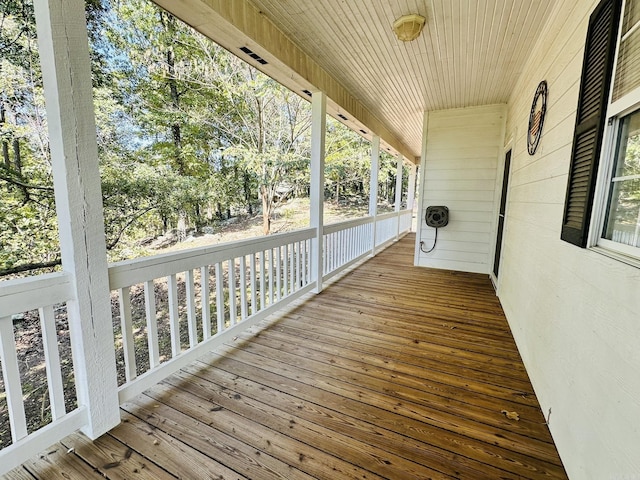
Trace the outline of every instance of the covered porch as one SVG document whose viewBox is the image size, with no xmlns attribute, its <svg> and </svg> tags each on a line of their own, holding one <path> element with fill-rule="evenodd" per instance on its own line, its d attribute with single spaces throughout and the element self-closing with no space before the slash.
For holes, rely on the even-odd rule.
<svg viewBox="0 0 640 480">
<path fill-rule="evenodd" d="M 104 478 L 252 478 L 256 479 L 367 478 L 409 479 L 424 478 L 567 478 L 491 282 L 485 275 L 413 267 L 415 234 L 408 234 L 374 257 L 362 261 L 316 295 L 303 296 L 283 311 L 226 340 L 218 348 L 121 405 L 122 423 L 92 443 L 81 434 L 70 435 L 8 474 L 7 479 Z M 504 412 L 516 412 L 520 420 L 507 418 Z"/>
<path fill-rule="evenodd" d="M 640 358 L 637 347 L 640 336 L 640 252 L 637 245 L 612 245 L 602 234 L 613 180 L 638 182 L 637 174 L 614 178 L 616 129 L 640 110 L 640 85 L 612 104 L 609 83 L 616 84 L 612 69 L 597 86 L 600 128 L 593 136 L 589 195 L 584 194 L 582 244 L 563 238 L 574 147 L 592 19 L 607 18 L 608 41 L 598 40 L 594 55 L 616 66 L 615 51 L 640 32 L 636 2 L 618 0 L 429 2 L 390 1 L 156 0 L 152 1 L 310 103 L 309 225 L 291 232 L 108 264 L 84 0 L 35 0 L 34 5 L 41 58 L 62 265 L 60 272 L 1 282 L 0 289 L 0 358 L 10 443 L 0 450 L 0 474 L 12 479 L 87 478 L 248 478 L 409 478 L 567 478 L 577 479 L 636 478 L 640 467 Z M 327 117 L 334 117 L 369 141 L 370 178 L 368 215 L 332 225 L 323 222 Z M 12 316 L 35 311 L 46 361 L 45 381 L 51 421 L 34 429 L 27 419 Z M 377 194 L 381 151 L 397 159 L 394 212 L 378 213 Z M 418 13 L 426 22 L 424 32 L 413 42 L 398 41 L 390 27 L 401 15 Z M 60 359 L 55 318 L 65 308 L 71 357 Z M 448 206 L 451 220 L 441 233 L 423 219 L 429 206 Z M 628 12 L 634 26 L 623 36 L 615 12 Z M 401 196 L 403 163 L 410 164 L 406 205 Z M 72 365 L 74 384 L 68 387 L 60 364 Z M 78 400 L 66 403 L 65 391 L 72 388 Z"/>
</svg>

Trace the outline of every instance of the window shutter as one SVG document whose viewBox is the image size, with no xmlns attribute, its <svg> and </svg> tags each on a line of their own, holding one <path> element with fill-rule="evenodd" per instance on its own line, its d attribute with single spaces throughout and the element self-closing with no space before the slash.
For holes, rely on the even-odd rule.
<svg viewBox="0 0 640 480">
<path fill-rule="evenodd" d="M 596 8 L 590 18 L 585 48 L 582 73 L 570 167 L 561 237 L 561 239 L 584 248 L 587 244 L 589 225 L 594 194 L 598 163 L 606 118 L 606 110 L 608 102 L 622 0 L 603 0 Z"/>
</svg>

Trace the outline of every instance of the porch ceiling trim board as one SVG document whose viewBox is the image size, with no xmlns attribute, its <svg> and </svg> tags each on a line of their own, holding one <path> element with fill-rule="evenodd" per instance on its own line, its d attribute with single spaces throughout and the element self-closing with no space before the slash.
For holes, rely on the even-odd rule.
<svg viewBox="0 0 640 480">
<path fill-rule="evenodd" d="M 370 140 L 373 134 L 380 136 L 385 151 L 392 149 L 414 163 L 418 162 L 419 152 L 402 142 L 394 131 L 374 114 L 351 92 L 294 43 L 261 12 L 246 0 L 225 1 L 221 0 L 154 0 L 154 2 L 217 43 L 298 94 L 304 90 L 325 92 L 327 96 L 327 112 L 335 116 L 340 112 L 349 116 L 349 121 L 343 122 L 356 131 L 363 129 L 368 133 L 363 135 Z M 262 66 L 249 58 L 244 58 L 238 50 L 244 45 L 269 62 Z"/>
</svg>

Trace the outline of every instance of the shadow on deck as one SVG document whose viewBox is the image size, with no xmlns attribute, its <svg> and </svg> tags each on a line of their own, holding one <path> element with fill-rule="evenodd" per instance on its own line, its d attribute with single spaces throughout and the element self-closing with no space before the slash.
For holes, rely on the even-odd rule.
<svg viewBox="0 0 640 480">
<path fill-rule="evenodd" d="M 567 478 L 563 469 L 499 303 L 487 276 L 412 267 L 414 236 L 409 235 L 330 285 L 322 294 L 307 298 L 268 325 L 263 323 L 121 407 L 123 423 L 93 443 L 76 433 L 7 475 L 11 479 L 171 478 L 242 479 L 462 479 Z M 517 412 L 519 420 L 507 418 L 504 412 Z"/>
</svg>

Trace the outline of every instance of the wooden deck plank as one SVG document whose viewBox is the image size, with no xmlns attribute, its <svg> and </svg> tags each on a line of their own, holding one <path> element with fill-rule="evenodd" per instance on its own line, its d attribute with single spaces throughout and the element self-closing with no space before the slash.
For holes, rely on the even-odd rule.
<svg viewBox="0 0 640 480">
<path fill-rule="evenodd" d="M 61 442 L 67 449 L 82 459 L 105 477 L 112 479 L 119 479 L 134 478 L 142 480 L 165 480 L 178 478 L 154 464 L 147 459 L 109 435 L 104 435 L 92 442 L 82 434 L 77 433 L 68 437 Z"/>
<path fill-rule="evenodd" d="M 355 323 L 351 325 L 351 318 L 345 315 L 342 322 L 336 322 L 326 318 L 314 318 L 303 315 L 296 319 L 294 326 L 298 326 L 308 332 L 330 332 L 336 336 L 342 335 L 342 338 L 353 336 L 353 332 L 357 331 L 359 338 L 369 345 L 394 350 L 401 349 L 406 356 L 410 356 L 438 361 L 446 361 L 454 365 L 461 365 L 483 371 L 489 366 L 493 374 L 524 382 L 528 382 L 524 368 L 519 358 L 505 358 L 499 353 L 493 356 L 486 348 L 483 352 L 465 350 L 418 339 L 415 335 L 401 337 L 397 336 L 392 332 L 388 333 L 382 329 L 376 331 L 369 328 L 361 328 Z"/>
<path fill-rule="evenodd" d="M 341 319 L 346 312 L 357 321 L 361 322 L 363 328 L 384 328 L 390 331 L 398 330 L 405 335 L 410 334 L 427 337 L 432 341 L 442 344 L 459 345 L 463 348 L 472 350 L 479 347 L 495 349 L 497 354 L 503 352 L 507 354 L 517 353 L 516 345 L 504 340 L 510 337 L 504 336 L 497 337 L 487 333 L 486 329 L 472 331 L 442 322 L 433 322 L 433 316 L 429 316 L 415 312 L 410 312 L 388 309 L 383 312 L 374 306 L 365 304 L 355 305 L 351 302 L 342 302 L 334 297 L 330 302 L 317 302 L 306 304 L 304 310 L 299 310 L 297 314 L 330 319 Z M 482 343 L 479 343 L 478 339 L 482 339 Z"/>
<path fill-rule="evenodd" d="M 476 382 L 493 385 L 529 394 L 533 394 L 530 383 L 521 376 L 518 378 L 499 375 L 495 372 L 490 364 L 467 362 L 469 361 L 455 362 L 444 354 L 437 357 L 420 355 L 418 351 L 416 355 L 409 355 L 404 348 L 402 358 L 397 358 L 398 346 L 378 342 L 350 332 L 343 333 L 338 330 L 334 330 L 318 333 L 309 332 L 307 328 L 285 325 L 279 328 L 284 332 L 295 328 L 299 330 L 297 334 L 298 338 L 313 343 L 325 341 L 368 355 L 381 355 L 388 361 L 393 361 L 426 369 L 432 372 L 440 372 Z"/>
<path fill-rule="evenodd" d="M 175 474 L 180 478 L 199 480 L 244 480 L 250 478 L 244 476 L 222 464 L 215 459 L 202 453 L 183 441 L 175 438 L 161 430 L 155 428 L 143 420 L 122 410 L 121 414 L 123 422 L 108 434 L 164 469 Z"/>
<path fill-rule="evenodd" d="M 24 463 L 25 468 L 36 478 L 44 480 L 95 479 L 104 479 L 104 476 L 98 471 L 86 463 L 72 451 L 70 452 L 62 443 L 58 443 L 28 461 Z"/>
<path fill-rule="evenodd" d="M 539 412 L 538 403 L 529 384 L 527 390 L 509 388 L 502 385 L 493 385 L 497 381 L 489 374 L 468 369 L 455 369 L 453 373 L 449 373 L 446 368 L 435 362 L 431 366 L 417 360 L 406 359 L 399 361 L 393 358 L 393 352 L 378 348 L 371 347 L 361 342 L 352 341 L 340 342 L 334 336 L 309 335 L 303 332 L 296 331 L 300 340 L 304 340 L 304 347 L 346 360 L 364 361 L 367 365 L 367 369 L 379 368 L 393 372 L 388 375 L 389 381 L 396 382 L 397 376 L 403 374 L 413 377 L 423 382 L 428 382 L 426 388 L 431 388 L 437 391 L 444 386 L 447 390 L 451 388 L 473 395 L 484 395 L 497 398 L 502 400 L 528 406 Z M 280 326 L 262 334 L 285 341 L 288 327 Z"/>
<path fill-rule="evenodd" d="M 172 478 L 241 480 L 378 479 L 567 479 L 505 318 L 488 278 L 483 275 L 411 267 L 415 237 L 411 234 L 330 284 L 322 293 L 298 302 L 275 322 L 259 324 L 121 407 L 123 423 L 91 445 L 80 435 L 70 437 L 6 476 L 12 480 L 63 478 Z M 521 421 L 507 420 L 500 410 L 518 411 Z"/>
<path fill-rule="evenodd" d="M 314 397 L 323 399 L 320 404 L 335 406 L 336 410 L 349 411 L 352 416 L 365 415 L 376 417 L 378 422 L 386 428 L 397 428 L 398 423 L 404 424 L 402 430 L 440 449 L 456 452 L 473 459 L 479 464 L 491 464 L 498 459 L 508 463 L 513 472 L 526 478 L 563 478 L 556 476 L 561 470 L 557 465 L 548 463 L 546 459 L 531 457 L 511 450 L 507 447 L 495 446 L 502 441 L 489 427 L 476 425 L 474 428 L 466 430 L 456 423 L 433 425 L 431 417 L 427 413 L 408 404 L 361 387 L 348 385 L 333 378 L 321 376 L 313 372 L 287 365 L 240 350 L 233 354 L 233 359 L 227 356 L 219 358 L 215 366 L 244 377 L 254 378 L 269 388 L 280 388 L 285 386 L 298 394 L 302 389 L 300 383 L 310 388 L 305 393 L 307 399 Z M 466 435 L 482 435 L 487 441 L 479 440 Z"/>
<path fill-rule="evenodd" d="M 154 431 L 158 430 L 214 459 L 236 471 L 242 472 L 249 478 L 270 480 L 286 478 L 297 478 L 309 480 L 314 477 L 305 474 L 291 465 L 284 463 L 265 451 L 244 443 L 225 433 L 210 421 L 206 423 L 183 413 L 165 404 L 156 402 L 143 395 L 126 404 L 122 408 L 137 417 L 144 420 Z M 210 409 L 209 405 L 205 404 L 200 407 Z M 263 441 L 266 449 L 268 438 Z"/>
<path fill-rule="evenodd" d="M 239 437 L 250 436 L 249 442 L 259 442 L 259 437 L 268 438 L 270 443 L 267 449 L 285 461 L 300 461 L 300 467 L 315 477 L 326 478 L 333 475 L 337 478 L 354 479 L 365 478 L 401 478 L 414 479 L 419 472 L 412 463 L 381 451 L 373 446 L 363 443 L 322 426 L 302 419 L 296 413 L 290 414 L 229 389 L 222 389 L 208 381 L 194 375 L 180 374 L 167 380 L 167 382 L 153 388 L 147 393 L 156 400 L 175 402 L 182 409 L 191 411 L 190 415 L 201 416 L 204 412 L 190 409 L 190 399 L 197 397 L 208 402 L 216 408 L 217 424 L 226 426 L 233 431 L 229 434 Z M 354 469 L 352 465 L 370 465 L 374 464 L 379 475 L 361 468 Z M 430 475 L 438 475 L 438 472 L 432 471 Z M 440 475 L 433 478 L 447 478 Z M 214 396 L 214 388 L 219 393 Z M 277 445 L 278 440 L 282 446 Z"/>
<path fill-rule="evenodd" d="M 6 474 L 1 477 L 5 480 L 34 480 L 34 477 L 28 472 L 24 466 L 20 466 L 12 470 Z"/>
<path fill-rule="evenodd" d="M 266 388 L 263 384 L 214 367 L 204 363 L 198 367 L 194 364 L 187 369 L 190 374 L 205 380 L 216 386 L 212 391 L 216 396 L 240 394 L 247 397 L 257 398 L 261 401 L 295 416 L 296 420 L 302 418 L 371 445 L 376 446 L 384 451 L 425 466 L 429 470 L 421 471 L 422 475 L 433 469 L 455 478 L 460 477 L 474 479 L 484 478 L 479 471 L 471 467 L 471 461 L 452 452 L 436 448 L 411 436 L 402 434 L 380 425 L 376 417 L 361 415 L 354 416 L 335 407 L 341 406 L 333 402 L 331 396 L 323 393 L 313 392 L 313 388 L 302 384 L 293 383 L 294 392 L 289 390 L 285 384 L 280 384 L 281 388 Z M 492 474 L 492 478 L 500 478 L 506 472 L 484 465 L 483 472 Z M 332 405 L 333 409 L 316 402 L 326 400 L 326 405 Z M 314 393 L 306 396 L 308 390 Z"/>
<path fill-rule="evenodd" d="M 412 373 L 418 373 L 418 367 L 413 367 L 411 374 L 399 374 L 390 369 L 380 368 L 364 359 L 354 361 L 339 355 L 331 355 L 315 350 L 311 345 L 316 346 L 317 342 L 299 345 L 291 341 L 291 337 L 279 336 L 270 338 L 271 346 L 278 345 L 278 351 L 269 354 L 268 350 L 262 352 L 277 360 L 281 352 L 292 353 L 300 357 L 322 363 L 322 367 L 313 370 L 320 373 L 322 369 L 332 373 L 338 371 L 339 375 L 359 384 L 365 384 L 370 387 L 376 385 L 384 391 L 392 392 L 396 396 L 427 404 L 431 407 L 473 419 L 500 428 L 504 428 L 535 439 L 546 436 L 547 430 L 544 420 L 537 408 L 476 394 L 470 395 L 468 391 L 461 389 L 453 389 L 442 383 L 437 385 L 418 380 Z M 501 409 L 516 410 L 520 413 L 520 421 L 515 424 L 500 414 Z M 252 341 L 252 344 L 245 347 L 250 351 L 257 351 L 259 345 L 270 346 L 263 341 L 272 332 L 267 332 Z M 389 382 L 393 382 L 395 387 L 390 391 Z M 342 352 L 347 351 L 343 347 Z M 547 439 L 546 443 L 552 443 Z"/>
</svg>

